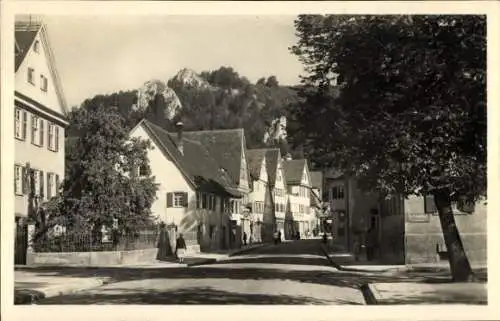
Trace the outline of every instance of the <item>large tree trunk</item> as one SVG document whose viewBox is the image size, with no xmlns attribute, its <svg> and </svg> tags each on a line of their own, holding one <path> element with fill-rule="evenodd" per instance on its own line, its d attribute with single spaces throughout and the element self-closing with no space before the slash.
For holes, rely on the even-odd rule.
<svg viewBox="0 0 500 321">
<path fill-rule="evenodd" d="M 454 282 L 459 282 L 470 281 L 473 276 L 471 267 L 467 257 L 456 225 L 454 216 L 452 211 L 450 193 L 446 190 L 439 190 L 434 193 L 435 204 L 438 210 L 446 247 L 448 252 L 450 268 Z"/>
</svg>

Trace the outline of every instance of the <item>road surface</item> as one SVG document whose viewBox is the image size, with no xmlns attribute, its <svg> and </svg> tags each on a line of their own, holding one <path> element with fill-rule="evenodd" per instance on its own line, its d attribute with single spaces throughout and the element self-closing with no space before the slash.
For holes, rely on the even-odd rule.
<svg viewBox="0 0 500 321">
<path fill-rule="evenodd" d="M 318 250 L 319 240 L 301 240 L 274 246 L 260 248 L 248 253 L 212 264 L 192 267 L 176 267 L 103 269 L 86 272 L 109 277 L 112 281 L 98 288 L 43 300 L 38 304 L 299 304 L 320 305 L 343 304 L 359 305 L 365 303 L 357 278 L 340 273 L 328 265 L 327 261 Z"/>
</svg>

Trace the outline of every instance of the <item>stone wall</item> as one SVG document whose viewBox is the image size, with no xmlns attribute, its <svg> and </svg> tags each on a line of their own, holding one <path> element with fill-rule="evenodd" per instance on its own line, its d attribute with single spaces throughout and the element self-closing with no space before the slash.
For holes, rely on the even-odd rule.
<svg viewBox="0 0 500 321">
<path fill-rule="evenodd" d="M 55 253 L 42 253 L 28 252 L 27 259 L 28 265 L 66 265 L 89 266 L 104 266 L 111 265 L 134 264 L 145 264 L 155 262 L 157 257 L 157 248 L 140 250 L 108 252 L 77 252 Z"/>
</svg>

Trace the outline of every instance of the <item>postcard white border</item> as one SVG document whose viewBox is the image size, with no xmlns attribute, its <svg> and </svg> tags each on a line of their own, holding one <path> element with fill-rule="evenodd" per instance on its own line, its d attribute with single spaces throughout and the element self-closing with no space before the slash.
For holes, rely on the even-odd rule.
<svg viewBox="0 0 500 321">
<path fill-rule="evenodd" d="M 220 320 L 226 318 L 233 320 L 385 320 L 492 320 L 500 318 L 494 302 L 500 302 L 498 265 L 500 229 L 498 186 L 499 178 L 498 163 L 500 135 L 496 127 L 499 123 L 498 97 L 499 83 L 499 3 L 492 1 L 417 1 L 386 2 L 382 1 L 318 2 L 242 2 L 234 1 L 222 2 L 208 1 L 202 2 L 114 1 L 1 1 L 1 8 L 1 102 L 1 195 L 0 204 L 2 219 L 2 273 L 1 278 L 2 316 L 9 320 L 88 320 L 92 319 L 121 320 Z M 140 306 L 132 305 L 110 306 L 13 306 L 13 223 L 13 192 L 12 188 L 13 140 L 12 129 L 13 108 L 7 108 L 13 101 L 14 68 L 13 49 L 13 27 L 14 15 L 24 13 L 47 15 L 218 15 L 295 15 L 302 13 L 368 14 L 485 14 L 488 18 L 488 165 L 489 169 L 488 186 L 488 237 L 489 280 L 488 284 L 489 306 L 473 307 L 456 305 L 389 306 L 319 306 Z"/>
</svg>

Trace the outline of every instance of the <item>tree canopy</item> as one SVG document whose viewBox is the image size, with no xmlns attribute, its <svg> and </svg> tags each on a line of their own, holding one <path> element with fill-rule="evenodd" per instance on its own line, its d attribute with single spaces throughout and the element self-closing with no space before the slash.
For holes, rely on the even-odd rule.
<svg viewBox="0 0 500 321">
<path fill-rule="evenodd" d="M 291 50 L 305 65 L 307 73 L 303 78 L 302 103 L 292 109 L 294 144 L 303 147 L 306 155 L 322 166 L 336 168 L 356 177 L 363 188 L 387 194 L 433 194 L 439 211 L 447 248 L 452 252 L 450 260 L 465 267 L 460 274 L 452 263 L 455 278 L 466 278 L 470 271 L 449 206 L 451 202 L 465 198 L 473 202 L 486 193 L 486 18 L 482 16 L 340 16 L 303 15 L 298 17 L 295 24 L 299 41 Z"/>
<path fill-rule="evenodd" d="M 99 231 L 102 226 L 112 227 L 116 219 L 120 231 L 128 235 L 137 233 L 140 228 L 152 222 L 151 209 L 152 204 L 156 197 L 156 185 L 150 171 L 147 151 L 150 147 L 150 142 L 129 138 L 129 132 L 125 125 L 125 121 L 116 108 L 99 104 L 95 105 L 91 104 L 71 112 L 69 116 L 70 120 L 69 132 L 75 135 L 66 139 L 66 176 L 63 183 L 61 209 L 60 213 L 67 227 L 81 230 L 88 229 Z M 142 168 L 142 176 L 138 176 L 138 167 Z"/>
</svg>

